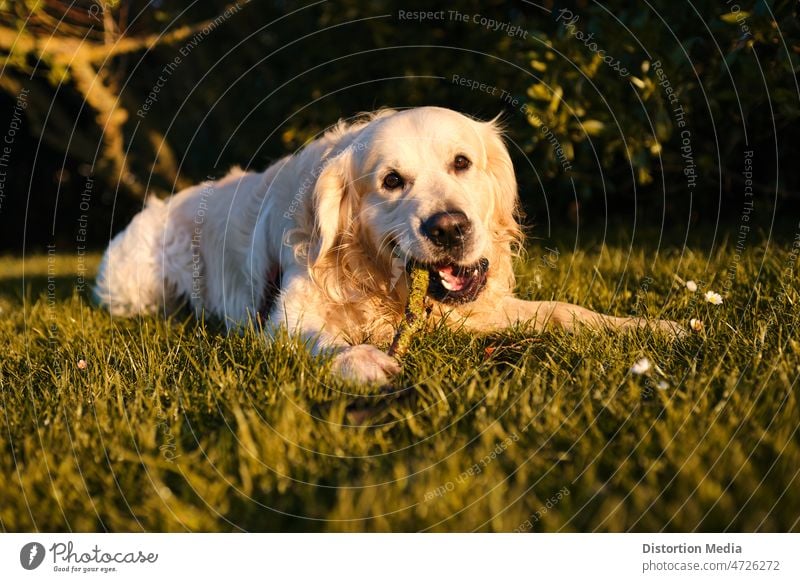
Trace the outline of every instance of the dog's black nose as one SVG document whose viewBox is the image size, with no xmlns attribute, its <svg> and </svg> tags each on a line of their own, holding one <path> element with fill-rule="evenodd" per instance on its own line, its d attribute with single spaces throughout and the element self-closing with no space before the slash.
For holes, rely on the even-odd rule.
<svg viewBox="0 0 800 582">
<path fill-rule="evenodd" d="M 436 245 L 445 248 L 451 248 L 462 245 L 466 237 L 470 232 L 472 227 L 470 221 L 464 213 L 457 211 L 450 212 L 442 212 L 434 214 L 422 223 L 421 230 L 424 235 Z"/>
</svg>

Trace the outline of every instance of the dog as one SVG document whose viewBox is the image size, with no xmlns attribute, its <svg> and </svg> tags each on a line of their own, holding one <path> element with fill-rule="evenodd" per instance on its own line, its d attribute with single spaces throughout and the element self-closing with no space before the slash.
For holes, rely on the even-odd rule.
<svg viewBox="0 0 800 582">
<path fill-rule="evenodd" d="M 469 332 L 488 333 L 523 323 L 538 331 L 553 325 L 571 330 L 580 325 L 614 330 L 645 327 L 680 335 L 681 329 L 675 322 L 603 315 L 579 306 L 553 301 L 527 301 L 515 298 L 512 260 L 522 240 L 515 172 L 496 119 L 482 122 L 445 108 L 425 107 L 401 110 L 383 110 L 337 124 L 294 155 L 284 157 L 259 174 L 236 169 L 223 178 L 186 189 L 165 202 L 152 197 L 126 229 L 113 238 L 101 262 L 95 290 L 98 301 L 117 317 L 153 313 L 186 301 L 199 313 L 209 313 L 224 320 L 230 330 L 259 317 L 268 337 L 282 326 L 302 338 L 314 353 L 331 353 L 334 372 L 348 381 L 384 383 L 400 371 L 399 363 L 376 346 L 389 342 L 403 314 L 408 294 L 405 267 L 412 264 L 429 269 L 428 299 L 431 321 Z"/>
</svg>

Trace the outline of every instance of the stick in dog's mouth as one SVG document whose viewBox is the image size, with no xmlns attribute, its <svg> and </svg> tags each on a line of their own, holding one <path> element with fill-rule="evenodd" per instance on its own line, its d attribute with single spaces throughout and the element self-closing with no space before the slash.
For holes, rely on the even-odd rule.
<svg viewBox="0 0 800 582">
<path fill-rule="evenodd" d="M 477 262 L 469 265 L 464 265 L 454 262 L 443 261 L 432 263 L 418 260 L 411 255 L 403 252 L 397 244 L 392 244 L 392 254 L 395 259 L 404 261 L 406 273 L 410 273 L 417 267 L 426 269 L 429 273 L 429 281 L 426 296 L 441 303 L 454 305 L 472 302 L 478 297 L 486 285 L 490 266 L 489 260 L 483 256 Z"/>
</svg>

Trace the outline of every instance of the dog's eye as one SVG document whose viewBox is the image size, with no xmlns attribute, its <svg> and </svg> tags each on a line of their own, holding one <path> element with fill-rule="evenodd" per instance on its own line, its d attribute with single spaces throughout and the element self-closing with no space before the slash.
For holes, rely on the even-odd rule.
<svg viewBox="0 0 800 582">
<path fill-rule="evenodd" d="M 466 170 L 471 166 L 471 162 L 468 158 L 463 155 L 456 155 L 454 162 L 454 168 L 458 171 Z"/>
<path fill-rule="evenodd" d="M 405 184 L 402 178 L 397 172 L 390 172 L 383 180 L 383 187 L 389 190 L 393 190 L 401 187 Z"/>
</svg>

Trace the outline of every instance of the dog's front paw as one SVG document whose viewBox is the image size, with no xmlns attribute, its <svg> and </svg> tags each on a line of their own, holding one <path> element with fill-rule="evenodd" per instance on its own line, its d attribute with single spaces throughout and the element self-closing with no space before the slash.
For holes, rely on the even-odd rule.
<svg viewBox="0 0 800 582">
<path fill-rule="evenodd" d="M 333 358 L 333 369 L 336 374 L 346 380 L 361 383 L 387 383 L 390 377 L 400 372 L 400 366 L 396 359 L 373 346 L 365 344 L 361 344 L 343 348 Z"/>
</svg>

